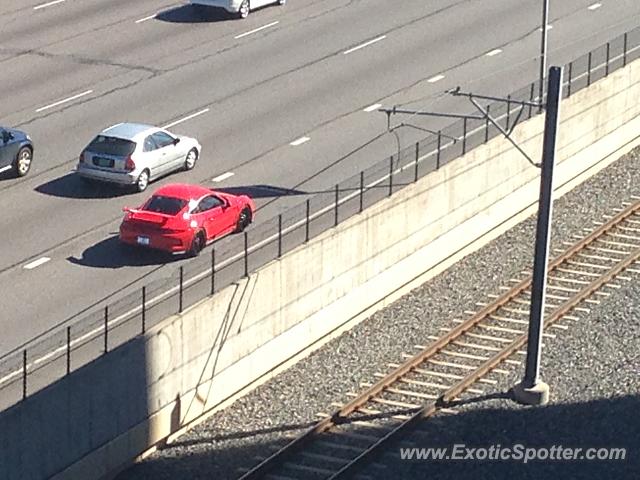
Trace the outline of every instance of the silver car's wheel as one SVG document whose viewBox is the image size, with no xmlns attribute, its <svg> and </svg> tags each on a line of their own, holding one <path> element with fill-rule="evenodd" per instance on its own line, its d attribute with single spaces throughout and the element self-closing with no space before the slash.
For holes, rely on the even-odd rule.
<svg viewBox="0 0 640 480">
<path fill-rule="evenodd" d="M 198 154 L 197 150 L 193 147 L 188 153 L 185 160 L 185 167 L 184 165 L 185 170 L 190 170 L 194 168 L 196 164 L 198 158 Z"/>
<path fill-rule="evenodd" d="M 16 173 L 20 178 L 26 175 L 30 169 L 32 160 L 32 154 L 31 149 L 27 147 L 22 147 L 17 155 L 15 167 Z"/>
<path fill-rule="evenodd" d="M 149 183 L 149 171 L 147 170 L 143 170 L 140 174 L 136 182 L 136 190 L 139 192 L 143 192 L 147 187 Z"/>
<path fill-rule="evenodd" d="M 249 0 L 244 0 L 241 5 L 239 10 L 239 14 L 240 18 L 244 19 L 248 17 L 250 10 L 250 5 Z"/>
</svg>

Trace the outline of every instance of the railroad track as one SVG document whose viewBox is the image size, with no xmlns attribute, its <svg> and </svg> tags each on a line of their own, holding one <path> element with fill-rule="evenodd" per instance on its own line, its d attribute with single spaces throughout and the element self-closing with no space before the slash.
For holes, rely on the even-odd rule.
<svg viewBox="0 0 640 480">
<path fill-rule="evenodd" d="M 405 355 L 406 361 L 401 364 L 390 364 L 391 372 L 377 375 L 379 379 L 346 404 L 244 474 L 240 479 L 330 479 L 351 477 L 383 450 L 389 442 L 398 438 L 415 424 L 438 413 L 457 413 L 449 408 L 459 402 L 485 394 L 497 383 L 496 376 L 510 374 L 521 364 L 525 354 L 532 279 L 530 274 L 487 304 L 478 304 L 481 308 L 476 312 L 468 312 L 471 316 L 440 337 L 430 337 L 434 342 L 414 355 Z M 587 304 L 600 302 L 594 297 L 607 297 L 607 288 L 620 288 L 613 280 L 631 280 L 620 273 L 636 274 L 640 272 L 631 268 L 640 258 L 640 198 L 634 197 L 634 202 L 610 216 L 593 231 L 561 253 L 549 266 L 545 320 L 545 337 L 553 336 L 549 330 L 565 330 L 581 311 L 588 311 Z"/>
</svg>

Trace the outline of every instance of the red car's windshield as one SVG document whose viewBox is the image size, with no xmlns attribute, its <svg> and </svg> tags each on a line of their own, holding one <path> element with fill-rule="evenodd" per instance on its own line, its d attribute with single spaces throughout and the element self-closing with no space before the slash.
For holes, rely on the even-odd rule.
<svg viewBox="0 0 640 480">
<path fill-rule="evenodd" d="M 185 200 L 172 197 L 160 196 L 152 196 L 143 208 L 144 210 L 169 215 L 175 215 L 181 211 L 186 206 L 188 202 Z"/>
</svg>

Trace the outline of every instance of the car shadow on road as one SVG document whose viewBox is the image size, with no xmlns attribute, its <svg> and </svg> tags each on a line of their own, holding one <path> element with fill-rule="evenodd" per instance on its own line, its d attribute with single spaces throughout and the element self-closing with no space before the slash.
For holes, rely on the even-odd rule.
<svg viewBox="0 0 640 480">
<path fill-rule="evenodd" d="M 103 184 L 98 182 L 92 183 L 87 183 L 75 174 L 71 173 L 52 180 L 36 187 L 35 190 L 40 193 L 57 197 L 84 199 L 89 199 L 112 198 L 123 196 L 131 193 L 131 190 L 117 185 Z"/>
<path fill-rule="evenodd" d="M 233 17 L 222 8 L 217 8 L 202 6 L 187 4 L 160 12 L 154 18 L 158 20 L 171 23 L 211 23 L 223 21 L 227 21 Z"/>
<path fill-rule="evenodd" d="M 114 235 L 95 244 L 84 250 L 80 258 L 74 256 L 66 257 L 71 264 L 97 268 L 105 268 L 114 269 L 134 266 L 150 266 L 167 264 L 181 259 L 181 256 L 173 256 L 163 252 L 141 248 L 130 247 L 120 244 L 118 236 Z"/>
<path fill-rule="evenodd" d="M 303 191 L 268 185 L 250 185 L 246 186 L 242 186 L 218 188 L 214 190 L 234 195 L 246 195 L 252 198 L 270 198 L 287 196 L 308 195 L 308 193 Z"/>
</svg>

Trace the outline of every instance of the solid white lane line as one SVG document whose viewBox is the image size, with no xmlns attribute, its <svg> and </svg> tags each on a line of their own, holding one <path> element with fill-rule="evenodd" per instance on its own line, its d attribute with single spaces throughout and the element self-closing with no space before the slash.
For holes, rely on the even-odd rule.
<svg viewBox="0 0 640 480">
<path fill-rule="evenodd" d="M 144 22 L 148 20 L 153 19 L 155 18 L 157 14 L 153 14 L 153 15 L 148 16 L 135 21 L 136 24 Z"/>
<path fill-rule="evenodd" d="M 37 109 L 36 108 L 36 112 L 40 112 L 48 109 L 76 99 L 89 94 L 93 92 L 93 90 L 88 90 L 86 91 L 81 93 L 64 99 L 45 106 Z"/>
<path fill-rule="evenodd" d="M 386 34 L 376 38 L 359 45 L 343 52 L 344 55 L 349 54 L 363 48 L 378 42 L 386 38 Z"/>
<path fill-rule="evenodd" d="M 33 7 L 34 10 L 38 10 L 50 6 L 64 2 L 66 0 L 56 0 L 49 2 Z"/>
<path fill-rule="evenodd" d="M 33 269 L 37 267 L 46 263 L 51 260 L 49 257 L 43 257 L 41 258 L 36 260 L 30 263 L 23 266 L 24 269 L 29 270 Z"/>
<path fill-rule="evenodd" d="M 163 129 L 167 129 L 171 127 L 191 119 L 208 112 L 210 110 L 209 108 L 205 108 L 205 109 L 175 121 L 168 124 L 162 127 Z"/>
<path fill-rule="evenodd" d="M 364 109 L 365 112 L 372 112 L 378 109 L 383 106 L 380 104 L 374 104 Z"/>
<path fill-rule="evenodd" d="M 5 171 L 9 170 L 13 167 L 10 165 L 6 165 L 8 166 L 0 167 L 0 173 L 4 172 Z"/>
<path fill-rule="evenodd" d="M 594 3 L 588 7 L 588 9 L 593 11 L 601 7 L 603 5 L 600 3 Z"/>
<path fill-rule="evenodd" d="M 492 50 L 485 54 L 487 56 L 491 57 L 499 54 L 502 53 L 502 50 L 498 48 L 493 50 Z"/>
<path fill-rule="evenodd" d="M 252 30 L 238 35 L 233 38 L 237 39 L 242 38 L 244 37 L 255 33 L 279 24 L 279 21 L 275 21 L 273 22 L 268 24 L 257 28 Z"/>
<path fill-rule="evenodd" d="M 298 146 L 310 140 L 310 138 L 305 136 L 302 137 L 290 143 L 291 146 Z"/>
<path fill-rule="evenodd" d="M 550 30 L 554 27 L 550 24 L 547 25 L 547 30 Z M 540 27 L 539 26 L 538 31 L 542 31 L 542 27 Z"/>
<path fill-rule="evenodd" d="M 234 174 L 233 172 L 227 172 L 225 173 L 220 175 L 216 177 L 211 180 L 213 182 L 221 182 L 235 175 Z"/>
<path fill-rule="evenodd" d="M 430 83 L 434 83 L 439 81 L 445 78 L 445 76 L 441 74 L 439 74 L 427 80 Z"/>
</svg>

